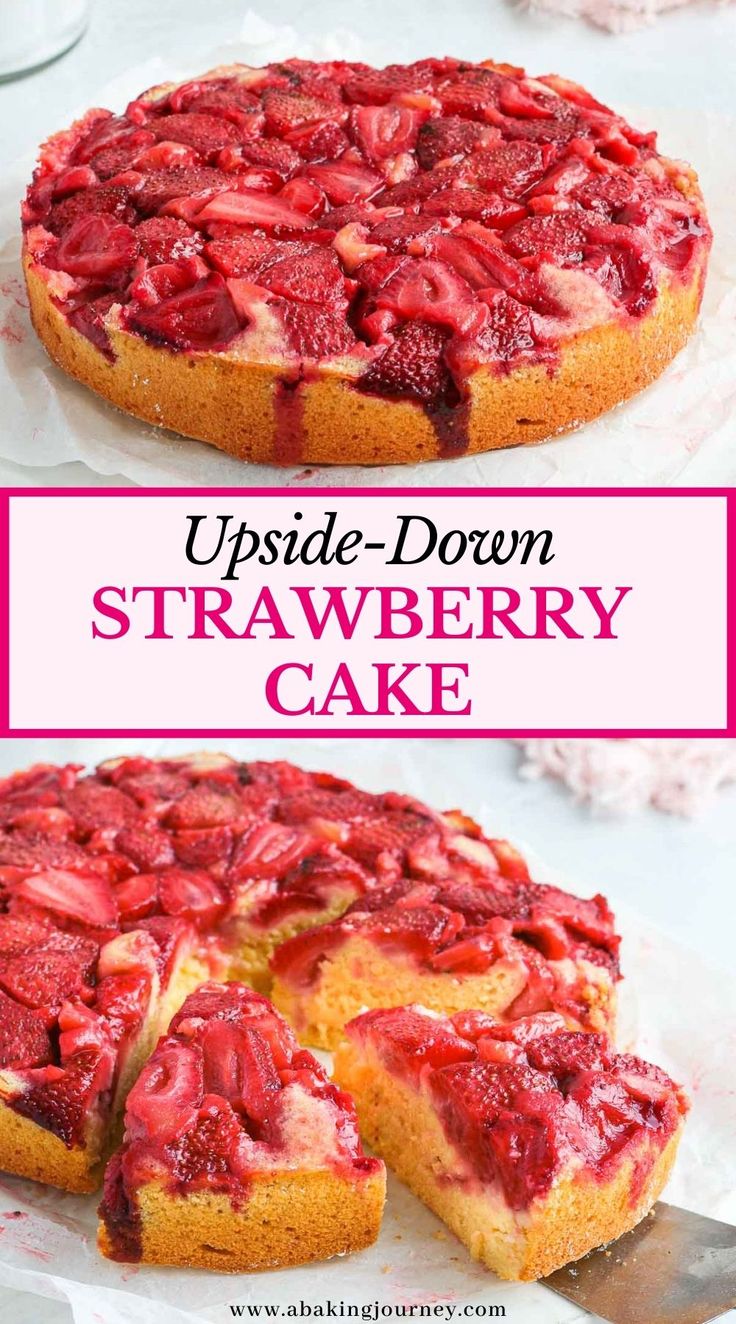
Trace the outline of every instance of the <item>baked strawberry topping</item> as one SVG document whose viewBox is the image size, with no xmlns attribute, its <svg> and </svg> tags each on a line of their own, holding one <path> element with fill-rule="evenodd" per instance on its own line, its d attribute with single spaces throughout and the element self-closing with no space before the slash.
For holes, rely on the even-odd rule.
<svg viewBox="0 0 736 1324">
<path fill-rule="evenodd" d="M 548 885 L 512 880 L 493 872 L 488 862 L 460 861 L 450 848 L 444 858 L 444 877 L 435 858 L 415 870 L 415 879 L 405 878 L 387 887 L 374 889 L 352 904 L 341 919 L 291 938 L 277 949 L 272 959 L 272 970 L 288 986 L 305 992 L 319 979 L 321 965 L 353 938 L 375 945 L 390 961 L 412 962 L 423 975 L 449 974 L 454 978 L 489 974 L 495 970 L 517 973 L 521 980 L 510 983 L 511 999 L 502 1011 L 509 1019 L 539 1011 L 557 1010 L 581 1028 L 590 1028 L 593 1011 L 589 998 L 590 965 L 597 966 L 609 984 L 618 978 L 618 947 L 613 918 L 602 896 L 584 901 Z"/>
<path fill-rule="evenodd" d="M 552 368 L 561 342 L 600 319 L 640 317 L 654 303 L 663 279 L 689 273 L 708 247 L 710 233 L 690 170 L 657 154 L 654 134 L 640 133 L 577 85 L 553 76 L 534 80 L 519 69 L 490 62 L 473 65 L 446 57 L 378 70 L 338 61 L 316 64 L 295 59 L 260 69 L 237 65 L 167 91 L 143 94 L 120 116 L 97 110 L 45 146 L 22 210 L 32 259 L 54 272 L 53 295 L 74 326 L 103 352 L 112 353 L 107 330 L 116 325 L 178 352 L 222 352 L 240 344 L 287 366 L 349 354 L 356 388 L 413 402 L 425 409 L 454 452 L 463 447 L 461 416 L 473 374 L 482 364 L 498 371 L 541 361 Z M 276 337 L 263 349 L 263 317 L 271 315 Z M 229 280 L 248 280 L 248 297 L 226 286 Z"/>
<path fill-rule="evenodd" d="M 182 1195 L 204 1190 L 227 1192 L 237 1207 L 247 1201 L 249 1181 L 255 1173 L 295 1168 L 330 1168 L 359 1178 L 378 1170 L 380 1161 L 363 1156 L 352 1100 L 332 1083 L 316 1059 L 300 1047 L 287 1025 L 266 999 L 239 983 L 203 985 L 183 1003 L 128 1096 L 125 1115 L 125 1144 L 108 1167 L 100 1213 L 119 1259 L 139 1259 L 136 1192 L 141 1184 L 155 1181 Z"/>
<path fill-rule="evenodd" d="M 422 1093 L 436 1114 L 455 1155 L 458 1167 L 444 1174 L 447 1180 L 496 1188 L 513 1210 L 525 1210 L 565 1175 L 582 1171 L 594 1180 L 608 1181 L 624 1161 L 633 1162 L 636 1175 L 630 1194 L 635 1204 L 641 1185 L 688 1109 L 684 1094 L 663 1071 L 637 1057 L 618 1054 L 605 1036 L 566 1031 L 562 1017 L 544 1012 L 503 1026 L 479 1012 L 464 1012 L 449 1018 L 435 1017 L 420 1006 L 368 1011 L 349 1023 L 346 1034 L 362 1054 Z"/>
</svg>

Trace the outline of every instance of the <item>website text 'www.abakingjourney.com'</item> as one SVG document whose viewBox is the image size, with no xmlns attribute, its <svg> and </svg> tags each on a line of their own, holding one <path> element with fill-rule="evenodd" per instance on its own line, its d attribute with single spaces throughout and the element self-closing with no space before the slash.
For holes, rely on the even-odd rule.
<svg viewBox="0 0 736 1324">
<path fill-rule="evenodd" d="M 326 1300 L 320 1302 L 260 1303 L 230 1304 L 229 1310 L 232 1317 L 249 1320 L 292 1319 L 354 1319 L 362 1321 L 375 1321 L 397 1319 L 432 1319 L 446 1322 L 462 1319 L 506 1319 L 506 1311 L 503 1305 L 487 1303 L 463 1303 L 442 1302 L 415 1304 L 392 1304 L 375 1301 L 351 1303 L 340 1300 Z"/>
</svg>

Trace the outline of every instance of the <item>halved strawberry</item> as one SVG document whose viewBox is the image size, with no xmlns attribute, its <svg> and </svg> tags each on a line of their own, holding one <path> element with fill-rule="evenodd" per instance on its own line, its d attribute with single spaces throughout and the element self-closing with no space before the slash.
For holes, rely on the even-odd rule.
<svg viewBox="0 0 736 1324">
<path fill-rule="evenodd" d="M 164 819 L 165 825 L 176 830 L 184 828 L 207 828 L 233 823 L 242 813 L 242 803 L 238 796 L 227 787 L 219 787 L 213 784 L 203 783 L 192 788 L 171 807 Z"/>
<path fill-rule="evenodd" d="M 488 933 L 481 932 L 452 943 L 431 957 L 430 962 L 433 969 L 445 972 L 484 973 L 496 960 L 496 946 L 493 936 Z"/>
<path fill-rule="evenodd" d="M 194 168 L 201 164 L 199 153 L 189 146 L 183 143 L 170 141 L 164 139 L 143 150 L 134 162 L 135 170 L 145 174 L 152 171 L 190 168 Z"/>
<path fill-rule="evenodd" d="M 115 887 L 115 897 L 122 921 L 136 920 L 149 915 L 156 909 L 158 902 L 158 887 L 159 877 L 156 873 L 146 872 L 130 876 Z"/>
<path fill-rule="evenodd" d="M 390 254 L 415 252 L 415 241 L 419 241 L 416 248 L 423 247 L 424 236 L 437 233 L 442 229 L 441 221 L 437 216 L 411 215 L 391 216 L 378 222 L 370 227 L 370 242 L 383 246 Z"/>
<path fill-rule="evenodd" d="M 190 288 L 209 274 L 209 269 L 202 257 L 194 256 L 179 261 L 150 267 L 132 281 L 128 291 L 130 300 L 143 307 L 153 307 L 159 305 L 161 301 Z"/>
<path fill-rule="evenodd" d="M 341 155 L 350 148 L 350 140 L 342 128 L 333 119 L 304 124 L 289 132 L 283 141 L 298 152 L 302 160 L 311 161 L 331 160 Z"/>
<path fill-rule="evenodd" d="M 273 89 L 265 91 L 262 100 L 267 128 L 270 134 L 280 137 L 305 124 L 313 124 L 324 120 L 333 119 L 337 122 L 346 118 L 347 112 L 340 104 L 306 95 L 300 91 L 289 91 Z"/>
<path fill-rule="evenodd" d="M 356 1032 L 370 1040 L 373 1025 L 377 1024 L 380 1034 L 375 1043 L 382 1059 L 389 1068 L 416 1078 L 426 1064 L 435 1069 L 472 1059 L 474 1055 L 472 1045 L 457 1032 L 449 1021 L 436 1020 L 410 1006 L 366 1012 L 355 1022 Z"/>
<path fill-rule="evenodd" d="M 399 271 L 375 295 L 377 306 L 387 308 L 402 317 L 447 325 L 458 331 L 466 329 L 474 314 L 474 296 L 471 287 L 453 268 L 438 260 L 406 258 Z"/>
<path fill-rule="evenodd" d="M 381 105 L 393 99 L 397 93 L 409 91 L 414 92 L 429 91 L 432 87 L 432 69 L 425 63 L 408 66 L 390 65 L 382 70 L 368 69 L 347 79 L 344 86 L 344 93 L 348 100 L 369 105 Z"/>
<path fill-rule="evenodd" d="M 77 144 L 72 154 L 72 163 L 77 164 L 87 164 L 102 148 L 109 148 L 127 140 L 136 129 L 127 118 L 122 116 L 116 117 L 105 111 L 95 112 L 99 116 Z"/>
<path fill-rule="evenodd" d="M 524 205 L 472 187 L 452 187 L 435 193 L 422 204 L 423 213 L 430 216 L 455 217 L 465 220 L 475 220 L 499 230 L 503 230 L 524 218 L 527 213 Z"/>
<path fill-rule="evenodd" d="M 52 1047 L 49 1035 L 40 1018 L 26 1007 L 19 1004 L 0 990 L 0 1068 L 24 1069 L 42 1066 L 52 1061 Z"/>
<path fill-rule="evenodd" d="M 449 332 L 444 328 L 419 321 L 410 321 L 400 328 L 393 342 L 359 379 L 359 389 L 381 395 L 407 397 L 427 403 L 437 402 L 445 396 L 451 380 L 444 356 L 444 351 Z"/>
<path fill-rule="evenodd" d="M 348 300 L 348 283 L 341 269 L 335 253 L 332 249 L 315 248 L 313 252 L 297 256 L 284 258 L 276 262 L 261 274 L 258 282 L 274 293 L 290 300 L 338 308 L 346 307 Z"/>
<path fill-rule="evenodd" d="M 136 194 L 136 207 L 145 214 L 157 213 L 161 208 L 177 198 L 197 196 L 203 198 L 214 195 L 219 191 L 231 190 L 233 186 L 233 179 L 222 170 L 205 167 L 196 167 L 189 169 L 157 170 L 146 176 L 144 184 Z"/>
<path fill-rule="evenodd" d="M 203 237 L 198 232 L 181 220 L 171 217 L 152 217 L 142 222 L 136 229 L 140 252 L 150 262 L 155 264 L 166 263 L 193 256 L 201 251 L 203 244 Z"/>
<path fill-rule="evenodd" d="M 105 828 L 120 829 L 127 825 L 135 816 L 135 805 L 122 791 L 114 787 L 105 785 L 93 778 L 85 778 L 69 789 L 64 791 L 61 798 L 64 807 L 73 817 L 79 830 L 86 835 Z"/>
<path fill-rule="evenodd" d="M 86 988 L 88 998 L 98 950 L 97 945 L 79 938 L 77 948 L 56 950 L 52 940 L 25 953 L 0 960 L 0 986 L 17 1001 L 33 1009 L 47 1008 L 53 1018 L 64 1000 L 73 996 L 83 996 Z"/>
<path fill-rule="evenodd" d="M 415 147 L 420 128 L 427 117 L 427 112 L 393 104 L 388 104 L 381 106 L 367 106 L 355 108 L 351 113 L 350 122 L 354 137 L 364 156 L 375 164 L 396 156 L 400 153 L 410 151 Z"/>
<path fill-rule="evenodd" d="M 579 264 L 583 259 L 589 227 L 588 218 L 582 210 L 572 208 L 565 211 L 555 212 L 545 216 L 530 217 L 513 226 L 505 236 L 505 243 L 509 251 L 517 257 L 533 258 L 536 264 L 543 262 L 551 262 L 558 266 Z"/>
<path fill-rule="evenodd" d="M 287 178 L 302 165 L 302 159 L 296 150 L 287 143 L 274 139 L 255 138 L 241 143 L 237 146 L 223 149 L 217 159 L 217 165 L 224 171 L 237 174 L 250 164 L 276 170 L 283 178 Z"/>
<path fill-rule="evenodd" d="M 507 81 L 503 76 L 491 70 L 476 66 L 464 71 L 453 73 L 450 78 L 439 83 L 434 90 L 434 94 L 439 100 L 446 115 L 464 117 L 469 119 L 484 120 L 487 112 L 494 109 L 497 105 L 501 91 Z"/>
<path fill-rule="evenodd" d="M 237 845 L 232 864 L 232 875 L 239 880 L 280 877 L 288 870 L 293 868 L 315 850 L 315 839 L 308 833 L 274 823 L 262 823 L 248 830 Z"/>
<path fill-rule="evenodd" d="M 221 1096 L 237 1108 L 243 1109 L 248 1117 L 260 1127 L 269 1120 L 274 1101 L 281 1089 L 281 1083 L 269 1044 L 255 1027 L 230 1023 L 220 1020 L 212 1020 L 202 1028 L 200 1037 L 203 1053 L 203 1076 L 205 1092 Z"/>
<path fill-rule="evenodd" d="M 51 195 L 54 201 L 59 200 L 83 189 L 93 186 L 99 182 L 98 172 L 87 166 L 70 166 L 49 180 L 52 187 Z"/>
<path fill-rule="evenodd" d="M 424 170 L 432 170 L 439 162 L 463 157 L 472 153 L 484 136 L 490 136 L 493 131 L 480 123 L 457 116 L 431 118 L 423 123 L 419 131 L 416 150 L 419 163 Z"/>
<path fill-rule="evenodd" d="M 225 866 L 228 862 L 232 852 L 234 840 L 233 830 L 227 826 L 177 831 L 173 837 L 173 846 L 177 859 L 181 864 L 195 868 L 208 868 L 214 871 L 216 866 Z"/>
<path fill-rule="evenodd" d="M 240 321 L 222 275 L 212 273 L 184 291 L 165 298 L 154 307 L 144 308 L 131 305 L 128 314 L 130 327 L 155 343 L 170 344 L 185 350 L 213 350 L 224 347 L 241 331 Z"/>
<path fill-rule="evenodd" d="M 239 141 L 240 135 L 237 126 L 217 115 L 190 113 L 188 114 L 174 114 L 150 121 L 148 126 L 155 135 L 156 139 L 182 143 L 192 148 L 205 159 L 211 158 L 222 148 Z"/>
<path fill-rule="evenodd" d="M 297 177 L 285 184 L 281 190 L 280 197 L 291 206 L 311 217 L 317 217 L 322 213 L 326 204 L 325 196 L 317 184 L 302 177 Z"/>
<path fill-rule="evenodd" d="M 115 924 L 118 916 L 116 903 L 110 886 L 104 879 L 91 873 L 84 875 L 61 869 L 47 869 L 29 876 L 15 888 L 15 897 L 42 909 L 49 910 L 66 919 L 71 919 L 94 928 L 104 928 Z"/>
<path fill-rule="evenodd" d="M 255 190 L 245 189 L 240 192 L 223 192 L 218 194 L 199 211 L 196 223 L 206 226 L 211 221 L 224 222 L 236 225 L 252 225 L 269 229 L 280 228 L 290 230 L 300 230 L 312 227 L 314 223 L 309 217 L 278 197 Z"/>
<path fill-rule="evenodd" d="M 343 157 L 328 164 L 311 164 L 305 168 L 304 174 L 321 188 L 332 205 L 337 206 L 353 203 L 359 199 L 369 198 L 380 188 L 383 182 L 381 176 L 367 166 L 357 164 Z"/>
<path fill-rule="evenodd" d="M 91 158 L 90 166 L 99 180 L 106 180 L 133 167 L 142 153 L 156 141 L 154 135 L 146 129 L 137 129 L 126 137 L 120 139 L 114 146 L 104 148 Z"/>
<path fill-rule="evenodd" d="M 54 931 L 49 921 L 33 916 L 2 914 L 0 918 L 0 962 L 3 957 L 11 957 L 22 953 L 39 944 Z M 22 881 L 19 877 L 16 881 Z"/>
<path fill-rule="evenodd" d="M 275 301 L 272 307 L 278 314 L 283 322 L 291 348 L 301 357 L 318 360 L 349 351 L 356 343 L 356 337 L 342 312 L 338 313 L 307 304 L 299 304 L 286 301 Z"/>
<path fill-rule="evenodd" d="M 136 220 L 136 207 L 132 204 L 130 192 L 127 188 L 111 184 L 99 184 L 92 187 L 83 189 L 53 204 L 44 222 L 46 229 L 57 235 L 63 235 L 68 228 L 76 222 L 92 215 L 107 215 L 119 222 L 128 224 Z"/>
<path fill-rule="evenodd" d="M 125 828 L 118 833 L 115 842 L 116 849 L 130 859 L 139 870 L 147 872 L 165 867 L 174 863 L 174 853 L 170 836 L 155 825 L 147 824 L 139 826 L 132 826 Z"/>
<path fill-rule="evenodd" d="M 547 169 L 554 154 L 550 147 L 524 141 L 508 141 L 488 148 L 476 154 L 471 162 L 473 178 L 485 189 L 507 193 L 514 198 L 539 180 Z"/>
<path fill-rule="evenodd" d="M 221 886 L 204 870 L 187 870 L 171 867 L 159 876 L 159 899 L 161 907 L 167 915 L 184 917 L 202 927 L 208 927 L 221 915 L 227 904 L 227 897 Z"/>
<path fill-rule="evenodd" d="M 448 349 L 448 361 L 452 370 L 464 376 L 481 363 L 508 363 L 523 354 L 538 349 L 539 345 L 534 326 L 530 309 L 503 291 L 483 291 L 485 301 L 489 310 L 489 318 L 485 325 L 465 339 L 454 341 Z"/>
<path fill-rule="evenodd" d="M 130 1138 L 155 1139 L 163 1143 L 174 1140 L 195 1123 L 203 1092 L 201 1055 L 198 1050 L 178 1041 L 162 1040 L 153 1057 L 143 1069 L 128 1097 L 126 1107 L 126 1128 Z"/>
</svg>

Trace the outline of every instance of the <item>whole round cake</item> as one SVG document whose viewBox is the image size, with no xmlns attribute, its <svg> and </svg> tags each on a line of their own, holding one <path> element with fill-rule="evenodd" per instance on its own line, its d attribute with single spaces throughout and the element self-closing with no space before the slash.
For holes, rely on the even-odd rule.
<svg viewBox="0 0 736 1324">
<path fill-rule="evenodd" d="M 688 166 L 658 154 L 655 134 L 638 132 L 578 85 L 553 75 L 534 80 L 517 67 L 445 58 L 377 70 L 361 64 L 293 60 L 260 68 L 237 65 L 146 92 L 120 116 L 98 108 L 45 144 L 23 208 L 25 269 L 34 326 L 55 362 L 127 413 L 213 444 L 241 459 L 284 463 L 408 463 L 538 441 L 592 419 L 647 386 L 683 347 L 698 315 L 711 237 L 696 176 Z"/>
</svg>

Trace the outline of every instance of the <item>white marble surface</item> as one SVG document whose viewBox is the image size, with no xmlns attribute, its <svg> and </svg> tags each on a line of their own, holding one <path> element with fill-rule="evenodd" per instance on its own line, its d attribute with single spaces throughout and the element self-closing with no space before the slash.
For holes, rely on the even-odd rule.
<svg viewBox="0 0 736 1324">
<path fill-rule="evenodd" d="M 600 819 L 575 804 L 568 791 L 555 781 L 526 782 L 518 777 L 519 751 L 505 741 L 307 741 L 272 740 L 253 742 L 230 740 L 217 745 L 240 757 L 286 757 L 310 767 L 329 769 L 376 790 L 392 786 L 450 808 L 458 800 L 491 831 L 528 845 L 554 870 L 561 870 L 581 893 L 601 890 L 615 906 L 634 910 L 709 961 L 730 970 L 733 964 L 733 862 L 736 855 L 736 786 L 723 791 L 697 820 L 685 820 L 649 811 L 624 819 Z M 0 743 L 0 776 L 37 760 L 71 760 L 89 764 L 133 748 L 128 741 L 11 740 Z M 30 1295 L 0 1291 L 0 1324 L 70 1324 L 68 1307 Z M 187 752 L 190 741 L 135 741 L 135 748 L 152 755 Z"/>
<path fill-rule="evenodd" d="M 580 21 L 528 14 L 513 0 L 376 0 L 327 0 L 282 0 L 266 5 L 255 0 L 253 7 L 273 23 L 293 25 L 296 50 L 300 36 L 313 37 L 342 30 L 347 34 L 338 49 L 349 56 L 356 38 L 362 53 L 380 63 L 446 52 L 472 59 L 490 55 L 526 65 L 533 72 L 557 70 L 591 85 L 602 99 L 612 104 L 735 113 L 736 4 L 720 5 L 703 0 L 662 17 L 656 25 L 636 33 L 613 37 Z M 30 150 L 50 132 L 68 122 L 74 112 L 88 104 L 88 91 L 152 57 L 164 57 L 172 68 L 195 59 L 198 50 L 209 50 L 239 35 L 249 5 L 239 0 L 216 0 L 208 5 L 196 0 L 94 0 L 90 31 L 73 51 L 54 64 L 24 78 L 0 86 L 0 109 L 6 160 L 14 160 Z M 117 475 L 100 476 L 81 463 L 29 468 L 4 460 L 0 464 L 0 481 L 13 486 L 128 483 Z M 707 470 L 706 483 L 716 479 Z"/>
</svg>

